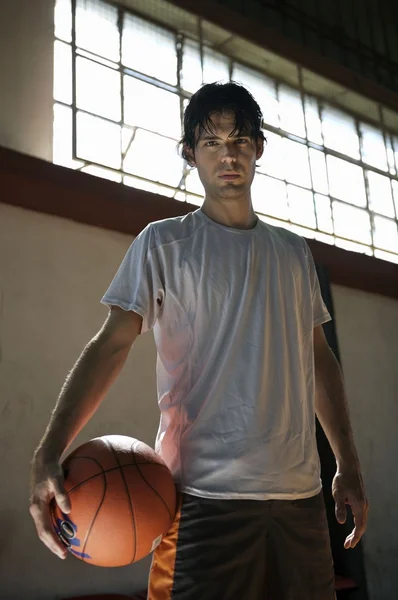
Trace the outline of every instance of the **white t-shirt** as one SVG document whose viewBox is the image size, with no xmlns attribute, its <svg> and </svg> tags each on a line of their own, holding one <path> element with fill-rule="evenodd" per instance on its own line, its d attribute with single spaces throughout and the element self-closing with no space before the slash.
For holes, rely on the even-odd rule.
<svg viewBox="0 0 398 600">
<path fill-rule="evenodd" d="M 226 227 L 213 221 L 199 209 L 185 216 L 151 223 L 134 240 L 102 302 L 139 313 L 143 319 L 143 332 L 153 329 L 158 353 L 157 362 L 158 400 L 161 414 L 155 449 L 165 460 L 182 491 L 200 497 L 259 499 L 299 499 L 317 494 L 321 490 L 320 467 L 315 434 L 313 328 L 329 320 L 330 316 L 323 302 L 312 256 L 304 239 L 288 230 L 271 226 L 259 220 L 252 230 L 240 230 Z"/>
</svg>

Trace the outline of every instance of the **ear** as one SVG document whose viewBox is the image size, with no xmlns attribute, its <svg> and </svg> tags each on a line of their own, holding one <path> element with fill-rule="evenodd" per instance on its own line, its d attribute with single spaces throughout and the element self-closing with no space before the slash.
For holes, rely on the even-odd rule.
<svg viewBox="0 0 398 600">
<path fill-rule="evenodd" d="M 187 158 L 187 160 L 188 164 L 192 167 L 196 167 L 196 165 L 194 153 L 193 149 L 184 144 L 183 147 L 184 153 Z"/>
<path fill-rule="evenodd" d="M 256 160 L 258 160 L 262 157 L 264 149 L 264 140 L 260 138 L 258 138 L 256 142 Z"/>
</svg>

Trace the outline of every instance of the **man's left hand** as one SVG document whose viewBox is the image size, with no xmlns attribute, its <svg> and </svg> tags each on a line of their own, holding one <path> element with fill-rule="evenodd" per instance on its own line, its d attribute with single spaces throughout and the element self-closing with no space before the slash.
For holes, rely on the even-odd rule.
<svg viewBox="0 0 398 600">
<path fill-rule="evenodd" d="M 345 549 L 354 548 L 360 540 L 366 529 L 369 507 L 365 492 L 361 474 L 359 468 L 352 467 L 348 469 L 340 466 L 333 480 L 332 491 L 335 502 L 336 519 L 341 524 L 345 523 L 346 519 L 346 504 L 350 505 L 354 520 L 355 526 L 353 530 L 347 537 L 344 544 Z"/>
</svg>

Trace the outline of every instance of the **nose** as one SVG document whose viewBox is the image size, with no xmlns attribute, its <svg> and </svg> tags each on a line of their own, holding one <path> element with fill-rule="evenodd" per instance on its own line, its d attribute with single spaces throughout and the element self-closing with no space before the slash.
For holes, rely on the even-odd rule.
<svg viewBox="0 0 398 600">
<path fill-rule="evenodd" d="M 222 164 L 230 165 L 235 163 L 236 161 L 236 149 L 233 144 L 225 144 L 223 148 L 222 153 L 221 160 Z"/>
</svg>

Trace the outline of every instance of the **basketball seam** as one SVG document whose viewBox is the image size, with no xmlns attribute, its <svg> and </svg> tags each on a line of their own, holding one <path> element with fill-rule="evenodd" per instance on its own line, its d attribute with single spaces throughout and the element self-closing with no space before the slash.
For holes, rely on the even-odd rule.
<svg viewBox="0 0 398 600">
<path fill-rule="evenodd" d="M 124 484 L 127 496 L 129 500 L 129 507 L 131 512 L 133 531 L 134 543 L 133 559 L 129 563 L 133 563 L 135 559 L 137 548 L 137 532 L 133 505 L 131 497 L 123 469 L 123 465 L 120 463 L 118 455 L 113 446 L 109 441 L 105 439 L 104 441 L 110 448 L 115 458 L 115 459 L 119 466 L 120 474 Z"/>
<path fill-rule="evenodd" d="M 96 475 L 102 475 L 104 480 L 103 493 L 102 498 L 99 504 L 85 536 L 82 548 L 82 554 L 84 555 L 90 534 L 94 525 L 96 519 L 98 515 L 104 501 L 107 489 L 107 482 L 105 473 L 103 468 L 101 464 L 95 458 L 91 457 L 84 457 L 94 461 L 98 465 L 102 472 Z M 83 561 L 86 562 L 85 558 L 81 557 Z"/>
<path fill-rule="evenodd" d="M 165 501 L 159 493 L 147 480 L 142 473 L 140 467 L 139 469 L 138 463 L 136 463 L 136 467 L 139 473 L 144 481 L 148 486 L 158 497 L 162 502 L 166 508 L 166 509 L 169 514 L 171 521 L 173 518 L 170 511 L 170 510 Z M 134 453 L 132 453 L 133 458 L 135 457 Z"/>
<path fill-rule="evenodd" d="M 108 469 L 102 469 L 102 472 L 95 474 L 80 482 L 68 490 L 67 491 L 68 494 L 71 494 L 84 484 L 98 476 L 120 469 L 119 465 Z M 136 463 L 127 463 L 122 465 L 123 468 L 126 467 L 136 466 L 137 464 L 142 465 L 154 465 L 168 470 L 168 466 L 148 461 L 145 462 L 143 461 Z M 80 457 L 73 457 L 73 459 L 81 458 L 90 459 L 92 458 L 84 456 Z"/>
</svg>

